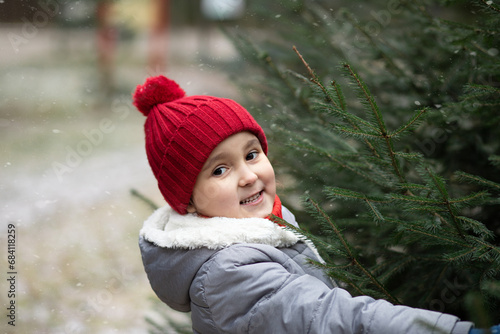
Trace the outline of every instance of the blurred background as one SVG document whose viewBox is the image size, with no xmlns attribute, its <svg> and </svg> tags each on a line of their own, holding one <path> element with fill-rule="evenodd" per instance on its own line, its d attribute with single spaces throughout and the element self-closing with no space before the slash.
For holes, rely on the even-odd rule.
<svg viewBox="0 0 500 334">
<path fill-rule="evenodd" d="M 131 92 L 150 75 L 164 74 L 175 79 L 189 94 L 209 94 L 235 98 L 239 91 L 228 80 L 223 68 L 239 61 L 234 48 L 215 26 L 218 22 L 236 24 L 244 5 L 243 1 L 232 1 L 225 8 L 194 1 L 149 0 L 145 1 L 8 1 L 0 1 L 0 155 L 2 171 L 0 175 L 1 233 L 1 304 L 4 311 L 7 302 L 7 225 L 15 225 L 16 316 L 15 327 L 8 325 L 2 310 L 1 333 L 147 333 L 146 316 L 151 308 L 153 294 L 143 270 L 137 243 L 139 229 L 152 210 L 146 203 L 131 194 L 132 188 L 159 204 L 163 203 L 145 156 L 143 136 L 144 117 L 131 104 Z"/>
</svg>

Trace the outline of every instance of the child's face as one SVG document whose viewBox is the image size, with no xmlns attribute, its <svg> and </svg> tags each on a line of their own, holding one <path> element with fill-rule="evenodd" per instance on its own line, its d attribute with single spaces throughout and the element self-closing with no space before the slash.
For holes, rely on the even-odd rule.
<svg viewBox="0 0 500 334">
<path fill-rule="evenodd" d="M 192 201 L 188 208 L 188 212 L 195 212 L 203 216 L 212 217 L 246 218 L 255 217 L 263 218 L 269 215 L 272 211 L 276 193 L 275 175 L 272 166 L 264 153 L 257 137 L 249 132 L 240 132 L 229 137 L 220 143 L 211 153 L 198 176 L 193 190 Z"/>
</svg>

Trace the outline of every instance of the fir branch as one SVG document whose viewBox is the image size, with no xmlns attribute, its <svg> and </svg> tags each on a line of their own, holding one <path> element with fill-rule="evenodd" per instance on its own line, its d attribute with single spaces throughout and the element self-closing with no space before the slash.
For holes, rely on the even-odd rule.
<svg viewBox="0 0 500 334">
<path fill-rule="evenodd" d="M 474 202 L 481 200 L 483 200 L 488 197 L 489 193 L 485 191 L 482 191 L 474 193 L 462 197 L 451 199 L 447 201 L 451 204 L 462 204 L 473 205 Z"/>
<path fill-rule="evenodd" d="M 500 191 L 500 184 L 494 182 L 486 179 L 479 176 L 466 173 L 461 171 L 457 171 L 454 175 L 457 179 L 461 181 L 465 181 L 473 183 L 493 189 Z"/>
<path fill-rule="evenodd" d="M 372 217 L 375 221 L 381 222 L 385 221 L 385 219 L 384 217 L 373 202 L 366 198 L 365 201 L 366 204 L 370 210 L 369 212 L 371 213 Z"/>
<path fill-rule="evenodd" d="M 401 201 L 406 202 L 411 202 L 415 203 L 429 205 L 429 204 L 440 205 L 444 203 L 442 201 L 427 197 L 420 196 L 414 195 L 409 195 L 391 194 L 390 197 L 392 199 Z"/>
<path fill-rule="evenodd" d="M 431 212 L 434 216 L 440 220 L 440 222 L 452 228 L 454 228 L 442 215 L 438 213 L 439 209 L 437 209 Z"/>
<path fill-rule="evenodd" d="M 391 264 L 387 270 L 378 278 L 382 281 L 387 281 L 391 277 L 396 274 L 402 271 L 403 269 L 416 260 L 413 256 L 410 255 L 406 257 Z"/>
<path fill-rule="evenodd" d="M 423 157 L 421 153 L 419 152 L 410 152 L 412 153 L 404 152 L 395 152 L 395 155 L 403 158 L 407 160 L 409 160 L 420 161 L 422 158 Z M 403 183 L 403 187 L 404 189 L 404 185 Z"/>
<path fill-rule="evenodd" d="M 493 156 L 490 156 L 488 160 L 495 166 L 500 167 L 500 156 L 496 155 L 491 155 Z M 500 188 L 500 185 L 499 186 Z"/>
<path fill-rule="evenodd" d="M 467 100 L 483 98 L 486 96 L 491 95 L 500 95 L 500 89 L 494 88 L 496 87 L 474 84 L 468 84 L 465 88 L 465 94 L 461 99 L 461 101 L 467 101 Z"/>
<path fill-rule="evenodd" d="M 415 226 L 405 222 L 399 220 L 393 219 L 387 219 L 387 221 L 400 225 L 400 227 L 406 231 L 409 231 L 421 234 L 432 239 L 436 239 L 438 241 L 445 242 L 449 244 L 458 245 L 462 247 L 470 248 L 474 248 L 472 246 L 464 243 L 460 241 L 445 237 L 439 234 L 434 234 L 419 228 Z"/>
<path fill-rule="evenodd" d="M 475 108 L 480 107 L 495 107 L 500 106 L 500 102 L 485 103 L 483 102 L 474 102 L 474 106 Z"/>
<path fill-rule="evenodd" d="M 333 103 L 338 109 L 339 107 L 333 98 L 325 87 L 321 82 L 319 78 L 306 61 L 295 46 L 293 46 L 293 49 L 307 69 L 311 77 L 311 82 L 312 82 L 318 86 L 322 90 L 327 101 Z"/>
<path fill-rule="evenodd" d="M 424 108 L 424 109 L 419 110 L 408 122 L 398 129 L 390 134 L 389 133 L 389 137 L 394 137 L 405 131 L 413 126 L 415 126 L 420 119 L 428 110 L 428 108 Z"/>
<path fill-rule="evenodd" d="M 452 220 L 453 225 L 459 235 L 462 239 L 466 240 L 465 235 L 457 219 L 457 215 L 456 210 L 452 207 L 448 193 L 443 179 L 432 172 L 429 168 L 425 167 L 425 169 L 431 178 L 433 182 L 436 186 L 438 190 L 450 216 Z"/>
<path fill-rule="evenodd" d="M 469 36 L 477 36 L 478 34 L 482 34 L 494 36 L 498 33 L 498 30 L 483 29 L 476 26 L 471 26 L 466 24 L 453 21 L 446 19 L 440 18 L 433 15 L 428 12 L 425 6 L 421 6 L 417 5 L 416 8 L 421 11 L 422 14 L 431 22 L 438 22 L 438 24 L 449 27 L 452 30 L 458 29 L 462 29 L 471 32 Z M 484 2 L 484 0 L 480 0 L 478 1 Z"/>
<path fill-rule="evenodd" d="M 160 207 L 150 199 L 145 196 L 135 189 L 131 189 L 130 191 L 131 195 L 136 197 L 143 201 L 144 202 L 154 211 L 158 209 Z"/>
<path fill-rule="evenodd" d="M 384 120 L 376 104 L 363 81 L 359 77 L 352 69 L 349 64 L 344 64 L 344 68 L 346 68 L 351 77 L 354 79 L 357 85 L 361 90 L 366 100 L 369 104 L 372 111 L 378 123 L 380 133 L 385 140 L 388 151 L 394 171 L 400 182 L 401 183 L 406 183 L 405 178 L 401 171 L 400 165 L 396 158 L 392 141 L 388 135 Z"/>
<path fill-rule="evenodd" d="M 475 47 L 478 50 L 485 55 L 490 56 L 491 56 L 488 51 L 488 50 L 485 49 L 485 48 L 473 41 L 471 41 L 471 45 Z"/>
<path fill-rule="evenodd" d="M 360 287 L 355 283 L 354 279 L 349 278 L 345 273 L 347 273 L 345 271 L 341 272 L 340 272 L 334 270 L 330 271 L 329 270 L 329 275 L 333 278 L 343 282 L 345 283 L 355 290 L 358 294 L 359 295 L 366 295 L 366 292 Z"/>
<path fill-rule="evenodd" d="M 358 130 L 354 130 L 343 126 L 337 125 L 334 127 L 345 134 L 349 134 L 356 137 L 365 138 L 369 138 L 381 140 L 384 140 L 384 137 L 378 133 L 369 133 L 364 131 Z"/>
<path fill-rule="evenodd" d="M 494 1 L 478 0 L 482 3 L 488 8 L 493 11 L 496 11 L 494 12 L 500 13 L 500 9 L 494 6 L 492 6 L 493 2 Z"/>
<path fill-rule="evenodd" d="M 446 211 L 446 209 L 441 207 L 442 206 L 433 206 L 431 205 L 425 206 L 420 203 L 420 205 L 415 207 L 410 207 L 406 209 L 409 211 L 422 211 L 427 212 L 433 215 L 437 218 L 443 223 L 448 224 L 448 222 L 441 216 L 440 216 L 438 212 L 442 212 Z"/>
<path fill-rule="evenodd" d="M 345 113 L 346 109 L 346 105 L 345 98 L 343 94 L 342 90 L 340 86 L 336 81 L 332 81 L 331 84 L 334 88 L 339 102 L 340 103 L 340 107 Z"/>
<path fill-rule="evenodd" d="M 296 89 L 292 83 L 288 80 L 286 75 L 281 72 L 267 52 L 259 49 L 255 43 L 254 43 L 244 35 L 235 33 L 233 34 L 223 27 L 222 26 L 222 30 L 229 39 L 231 39 L 234 44 L 241 54 L 251 54 L 250 58 L 258 61 L 258 63 L 262 63 L 263 60 L 266 65 L 264 68 L 273 76 L 279 78 L 280 82 L 281 80 L 292 96 L 294 96 L 305 109 L 311 114 L 311 110 L 310 106 L 304 98 L 296 95 Z M 249 48 L 251 52 L 245 51 L 245 48 Z"/>
<path fill-rule="evenodd" d="M 469 237 L 469 241 L 471 241 L 477 245 L 468 250 L 461 249 L 453 253 L 447 254 L 446 253 L 445 258 L 451 261 L 461 261 L 468 260 L 466 261 L 477 260 L 482 260 L 486 262 L 493 263 L 500 257 L 500 248 L 497 247 L 485 242 L 479 238 L 473 237 Z M 495 252 L 496 254 L 491 255 Z"/>
<path fill-rule="evenodd" d="M 375 276 L 372 275 L 369 270 L 362 265 L 359 261 L 352 248 L 348 241 L 345 239 L 339 228 L 336 224 L 320 207 L 317 203 L 312 200 L 313 199 L 308 198 L 305 202 L 309 203 L 320 216 L 331 228 L 335 233 L 337 237 L 340 241 L 342 245 L 346 250 L 350 261 L 367 276 L 370 281 L 394 304 L 400 304 L 397 298 L 387 291 L 383 284 L 380 283 Z"/>
<path fill-rule="evenodd" d="M 409 189 L 423 191 L 430 191 L 430 189 L 428 186 L 420 184 L 410 183 L 405 183 L 407 184 L 402 184 L 398 185 L 402 188 L 407 189 Z"/>
<path fill-rule="evenodd" d="M 311 233 L 304 230 L 291 224 L 279 217 L 272 215 L 271 218 L 272 221 L 280 225 L 284 226 L 304 239 L 307 240 L 309 239 L 318 249 L 323 250 L 323 256 L 325 255 L 329 257 L 331 252 L 332 253 L 337 256 L 344 257 L 348 256 L 346 252 L 339 248 L 334 247 L 334 245 L 326 242 L 320 238 Z"/>
<path fill-rule="evenodd" d="M 363 100 L 367 102 L 369 107 L 373 114 L 374 118 L 376 121 L 378 126 L 377 131 L 382 135 L 387 135 L 387 131 L 386 126 L 381 113 L 373 97 L 365 83 L 362 80 L 349 64 L 344 64 L 343 67 L 345 68 L 360 90 L 362 95 Z"/>
<path fill-rule="evenodd" d="M 386 187 L 386 185 L 359 169 L 338 159 L 332 154 L 309 144 L 305 144 L 291 143 L 289 146 L 312 152 L 320 156 L 327 158 L 332 162 L 338 166 L 356 175 L 360 176 L 369 181 L 380 186 Z"/>
<path fill-rule="evenodd" d="M 366 195 L 349 189 L 345 189 L 336 187 L 327 186 L 324 191 L 327 193 L 330 198 L 338 198 L 349 199 L 364 200 L 366 199 Z"/>
<path fill-rule="evenodd" d="M 490 230 L 482 223 L 474 219 L 467 217 L 463 216 L 459 216 L 456 218 L 467 224 L 466 227 L 470 227 L 474 233 L 475 233 L 481 236 L 482 238 L 487 239 L 491 239 L 495 237 L 495 234 Z"/>
<path fill-rule="evenodd" d="M 297 98 L 303 106 L 305 106 L 308 111 L 311 112 L 311 110 L 309 104 L 302 98 L 295 93 L 296 89 L 292 84 L 287 78 L 279 69 L 275 64 L 272 59 L 269 55 L 266 54 L 262 57 L 268 66 L 272 73 L 282 80 L 285 85 L 289 90 L 291 94 Z"/>
<path fill-rule="evenodd" d="M 454 262 L 460 260 L 468 260 L 470 261 L 473 255 L 473 254 L 476 250 L 477 249 L 473 248 L 468 250 L 460 249 L 460 250 L 453 253 L 447 254 L 444 257 L 446 260 Z"/>
<path fill-rule="evenodd" d="M 317 262 L 313 262 L 314 265 L 322 269 L 327 272 L 329 276 L 342 282 L 348 285 L 355 291 L 360 295 L 366 295 L 366 291 L 364 291 L 359 285 L 355 283 L 355 276 L 351 274 L 346 270 L 353 267 L 353 263 L 349 263 L 345 265 L 328 265 L 321 263 Z"/>
<path fill-rule="evenodd" d="M 387 67 L 395 74 L 402 79 L 407 77 L 402 69 L 393 61 L 392 57 L 388 56 L 377 44 L 374 39 L 372 35 L 367 32 L 353 17 L 348 11 L 344 11 L 345 16 L 357 30 L 359 30 L 369 41 L 372 46 L 378 51 L 389 66 Z M 410 83 L 412 87 L 418 91 L 418 87 L 411 81 Z"/>
<path fill-rule="evenodd" d="M 383 216 L 375 204 L 376 203 L 390 203 L 387 200 L 380 198 L 369 197 L 364 194 L 347 189 L 335 187 L 325 187 L 324 191 L 327 195 L 327 197 L 332 199 L 337 198 L 347 200 L 353 200 L 351 199 L 362 201 L 366 204 L 369 209 L 369 212 L 374 220 L 381 222 L 385 220 Z"/>
<path fill-rule="evenodd" d="M 479 244 L 493 252 L 494 252 L 498 255 L 496 256 L 500 256 L 500 247 L 495 246 L 489 243 L 488 243 L 480 238 L 469 236 L 469 239 L 472 239 Z"/>
<path fill-rule="evenodd" d="M 353 127 L 354 131 L 361 131 L 359 126 L 354 126 L 354 124 L 359 124 L 373 130 L 378 133 L 378 129 L 372 125 L 372 124 L 356 115 L 349 113 L 345 113 L 341 115 L 343 118 L 348 120 L 349 122 Z M 336 124 L 330 124 L 335 128 L 339 126 Z M 348 129 L 345 127 L 344 127 L 344 128 Z"/>
<path fill-rule="evenodd" d="M 358 192 L 348 189 L 330 186 L 325 186 L 324 191 L 328 196 L 330 198 L 353 199 L 363 201 L 368 201 L 376 203 L 390 203 L 390 201 L 384 198 L 380 197 L 375 197 L 371 196 L 369 197 L 362 193 Z"/>
<path fill-rule="evenodd" d="M 428 167 L 424 167 L 424 169 L 430 177 L 430 178 L 439 191 L 443 199 L 443 203 L 449 202 L 448 201 L 449 197 L 448 192 L 446 188 L 445 182 L 443 178 L 437 175 L 431 171 Z"/>
<path fill-rule="evenodd" d="M 293 46 L 293 49 L 297 55 L 308 71 L 311 77 L 309 81 L 313 83 L 319 87 L 323 93 L 326 101 L 333 104 L 334 108 L 342 118 L 346 120 L 354 129 L 360 129 L 356 122 L 361 122 L 367 126 L 371 126 L 370 124 L 360 118 L 354 116 L 354 115 L 345 112 L 345 101 L 344 97 L 340 93 L 340 87 L 336 87 L 336 92 L 339 97 L 339 102 L 342 106 L 340 108 L 334 98 L 322 83 L 320 79 L 314 71 L 303 57 L 295 46 Z M 375 155 L 379 156 L 374 147 L 370 142 L 366 141 L 367 144 Z"/>
<path fill-rule="evenodd" d="M 345 110 L 345 106 L 339 108 L 339 105 L 335 101 L 333 97 L 321 82 L 319 78 L 306 61 L 295 46 L 293 46 L 293 50 L 295 51 L 306 68 L 311 76 L 311 81 L 319 87 L 323 92 L 327 101 L 332 103 L 336 108 L 341 110 Z M 379 155 L 374 146 L 367 140 L 365 142 L 368 146 L 374 155 L 379 156 Z M 348 118 L 349 123 L 356 129 L 359 129 L 357 125 L 351 121 L 353 119 Z M 343 97 L 341 101 L 344 101 Z M 344 117 L 345 119 L 345 114 Z"/>
</svg>

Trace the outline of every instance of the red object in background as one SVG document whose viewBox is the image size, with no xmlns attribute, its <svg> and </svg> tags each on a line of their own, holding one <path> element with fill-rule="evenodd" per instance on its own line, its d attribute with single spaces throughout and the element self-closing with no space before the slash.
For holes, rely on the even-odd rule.
<svg viewBox="0 0 500 334">
<path fill-rule="evenodd" d="M 113 6 L 113 2 L 108 0 L 98 1 L 96 9 L 97 25 L 97 43 L 98 61 L 101 78 L 101 84 L 104 94 L 109 95 L 113 90 L 114 59 L 118 41 L 118 31 L 112 22 Z M 153 15 L 150 20 L 148 48 L 148 67 L 150 74 L 159 74 L 166 72 L 167 54 L 168 29 L 170 18 L 169 8 L 170 0 L 152 0 Z"/>
<path fill-rule="evenodd" d="M 97 47 L 99 68 L 101 76 L 101 83 L 106 93 L 110 93 L 113 85 L 112 82 L 114 54 L 116 48 L 117 32 L 111 21 L 112 3 L 109 1 L 98 1 L 96 10 L 97 22 Z"/>
<path fill-rule="evenodd" d="M 150 29 L 148 62 L 149 66 L 152 71 L 157 74 L 166 72 L 166 69 L 168 30 L 170 15 L 169 9 L 170 1 L 168 0 L 153 0 L 153 11 L 156 16 L 152 18 Z"/>
</svg>

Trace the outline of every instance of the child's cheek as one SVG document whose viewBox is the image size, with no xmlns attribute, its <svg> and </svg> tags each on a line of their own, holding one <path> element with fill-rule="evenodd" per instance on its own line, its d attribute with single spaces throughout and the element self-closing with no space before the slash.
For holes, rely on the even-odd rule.
<svg viewBox="0 0 500 334">
<path fill-rule="evenodd" d="M 208 209 L 211 205 L 220 195 L 221 191 L 221 187 L 216 183 L 207 183 L 202 187 L 198 188 L 194 195 L 194 199 L 196 208 L 200 211 L 204 211 Z"/>
</svg>

